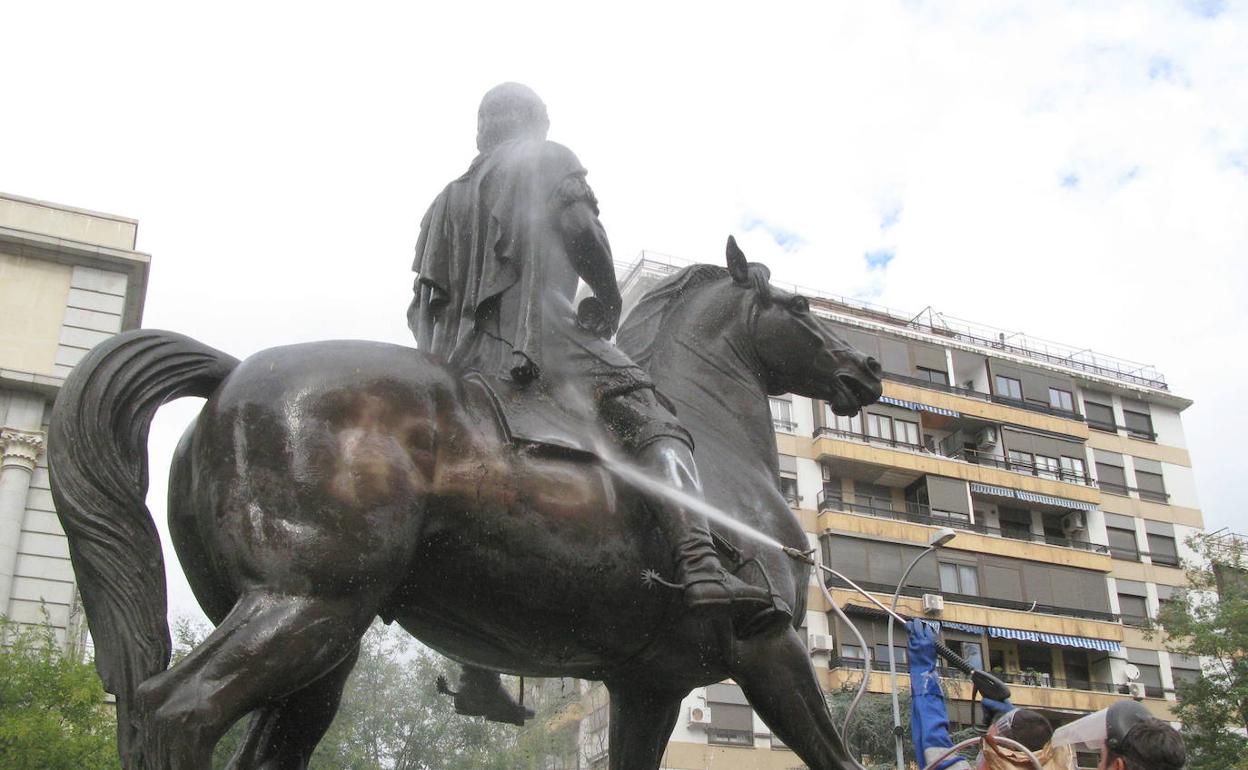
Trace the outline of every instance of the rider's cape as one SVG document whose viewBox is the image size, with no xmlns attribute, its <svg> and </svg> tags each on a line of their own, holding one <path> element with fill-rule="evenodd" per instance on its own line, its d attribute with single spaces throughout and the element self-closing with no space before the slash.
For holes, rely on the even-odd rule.
<svg viewBox="0 0 1248 770">
<path fill-rule="evenodd" d="M 505 143 L 475 158 L 466 173 L 445 187 L 423 218 L 413 266 L 417 278 L 408 318 L 419 348 L 461 369 L 475 369 L 488 376 L 507 377 L 512 368 L 523 363 L 539 366 L 543 360 L 543 261 L 529 255 L 550 254 L 565 248 L 549 218 L 560 209 L 553 197 L 578 188 L 593 198 L 584 182 L 585 170 L 570 149 L 549 141 L 522 139 Z"/>
</svg>

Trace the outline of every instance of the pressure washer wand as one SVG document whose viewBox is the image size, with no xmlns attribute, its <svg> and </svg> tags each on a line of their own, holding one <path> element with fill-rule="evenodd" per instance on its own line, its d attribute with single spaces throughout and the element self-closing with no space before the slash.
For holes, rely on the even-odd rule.
<svg viewBox="0 0 1248 770">
<path fill-rule="evenodd" d="M 1009 700 L 1012 691 L 1002 680 L 990 673 L 973 667 L 963 658 L 942 642 L 936 641 L 935 648 L 938 654 L 951 665 L 971 678 L 973 686 L 986 698 L 1000 701 Z M 883 604 L 847 577 L 824 565 L 816 563 L 812 551 L 803 551 L 785 546 L 783 550 L 786 555 L 822 570 L 840 579 L 896 621 L 904 626 L 907 619 Z"/>
</svg>

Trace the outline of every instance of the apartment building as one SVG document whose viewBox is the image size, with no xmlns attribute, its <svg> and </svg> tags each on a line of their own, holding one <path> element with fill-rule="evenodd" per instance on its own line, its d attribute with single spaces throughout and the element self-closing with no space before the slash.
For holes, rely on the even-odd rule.
<svg viewBox="0 0 1248 770">
<path fill-rule="evenodd" d="M 824 560 L 887 603 L 905 569 L 940 527 L 952 527 L 957 536 L 918 563 L 901 592 L 901 613 L 941 621 L 943 640 L 967 659 L 1011 683 L 1014 704 L 1040 710 L 1059 724 L 1127 697 L 1139 698 L 1156 716 L 1172 720 L 1175 682 L 1199 675 L 1199 661 L 1167 652 L 1160 640 L 1147 638 L 1150 619 L 1185 581 L 1179 560 L 1189 556 L 1183 540 L 1203 527 L 1180 415 L 1192 401 L 1172 392 L 1161 374 L 1148 366 L 935 315 L 912 316 L 806 289 L 798 289 L 846 341 L 878 360 L 885 371 L 884 398 L 852 418 L 835 416 L 824 403 L 793 395 L 771 399 L 782 489 Z M 801 764 L 764 726 L 732 681 L 696 690 L 687 698 L 664 759 L 664 768 L 793 768 Z M 888 649 L 892 644 L 903 689 L 909 689 L 904 629 L 887 636 L 885 615 L 834 578 L 830 594 L 864 634 L 865 647 L 839 622 L 815 585 L 802 626 L 813 662 L 829 693 L 859 684 L 866 660 L 873 662 L 868 691 L 888 694 Z M 685 264 L 645 253 L 619 277 L 627 306 Z M 572 767 L 596 767 L 605 761 L 605 709 L 581 723 L 582 749 Z M 955 730 L 972 722 L 970 683 L 951 669 L 943 681 Z"/>
<path fill-rule="evenodd" d="M 80 648 L 86 633 L 65 537 L 52 505 L 45 454 L 47 426 L 53 402 L 67 374 L 91 347 L 114 333 L 139 326 L 147 284 L 149 256 L 134 250 L 138 223 L 133 220 L 0 193 L 0 454 L 0 613 L 23 624 L 50 623 L 62 648 Z"/>
</svg>

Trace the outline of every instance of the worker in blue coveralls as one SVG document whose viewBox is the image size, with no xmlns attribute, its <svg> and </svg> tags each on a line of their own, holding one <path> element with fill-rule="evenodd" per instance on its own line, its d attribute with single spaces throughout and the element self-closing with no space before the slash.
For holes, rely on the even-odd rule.
<svg viewBox="0 0 1248 770">
<path fill-rule="evenodd" d="M 936 668 L 936 627 L 917 619 L 907 621 L 908 642 L 912 703 L 911 725 L 915 751 L 921 768 L 937 759 L 954 745 L 949 733 L 947 711 Z M 1008 702 L 983 698 L 981 702 L 986 712 L 993 716 L 993 723 L 981 746 L 981 753 L 973 766 L 990 770 L 1010 770 L 1033 767 L 1028 756 L 994 741 L 996 737 L 1008 738 L 1018 742 L 1036 754 L 1045 770 L 1067 770 L 1073 767 L 1073 757 L 1069 747 L 1055 747 L 1050 744 L 1054 729 L 1040 713 L 1025 709 L 1018 709 Z M 940 770 L 968 770 L 971 766 L 964 760 L 956 757 L 941 763 Z"/>
</svg>

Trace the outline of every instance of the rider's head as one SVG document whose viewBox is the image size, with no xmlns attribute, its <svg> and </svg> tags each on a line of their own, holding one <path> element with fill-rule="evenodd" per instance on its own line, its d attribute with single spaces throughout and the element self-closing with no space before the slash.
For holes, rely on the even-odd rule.
<svg viewBox="0 0 1248 770">
<path fill-rule="evenodd" d="M 521 84 L 508 82 L 498 85 L 486 93 L 479 108 L 478 119 L 477 148 L 482 152 L 488 152 L 503 142 L 524 137 L 544 139 L 550 126 L 545 105 L 533 90 Z"/>
</svg>

